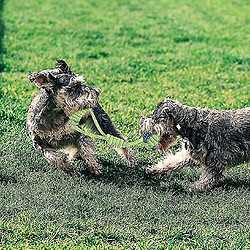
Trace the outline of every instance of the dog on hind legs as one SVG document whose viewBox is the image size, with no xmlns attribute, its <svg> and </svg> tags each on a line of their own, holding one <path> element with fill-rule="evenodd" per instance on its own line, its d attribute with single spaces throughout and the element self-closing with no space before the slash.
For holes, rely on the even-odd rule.
<svg viewBox="0 0 250 250">
<path fill-rule="evenodd" d="M 193 184 L 189 185 L 189 191 L 212 189 L 223 177 L 223 172 L 226 167 L 230 167 L 249 162 L 250 158 L 250 107 L 236 110 L 216 110 L 205 108 L 199 108 L 186 106 L 175 100 L 167 99 L 160 102 L 152 113 L 152 117 L 142 117 L 140 127 L 142 134 L 149 131 L 161 134 L 161 139 L 156 148 L 162 150 L 167 150 L 170 145 L 180 136 L 183 140 L 183 148 L 174 155 L 170 154 L 164 159 L 151 167 L 146 169 L 146 173 L 150 175 L 158 174 L 165 176 L 169 176 L 172 172 L 180 170 L 186 166 L 194 166 L 204 165 L 205 168 L 198 181 Z"/>
<path fill-rule="evenodd" d="M 66 172 L 71 173 L 73 170 L 70 161 L 78 156 L 84 159 L 89 170 L 93 175 L 98 176 L 101 174 L 101 167 L 97 161 L 95 155 L 95 144 L 89 137 L 76 131 L 70 123 L 69 116 L 74 113 L 91 107 L 101 128 L 106 134 L 110 134 L 118 138 L 125 140 L 125 138 L 115 126 L 109 116 L 100 105 L 98 97 L 100 93 L 99 89 L 87 85 L 83 77 L 72 72 L 66 62 L 62 60 L 58 60 L 55 69 L 49 69 L 38 72 L 30 73 L 29 80 L 35 84 L 39 89 L 37 96 L 33 100 L 29 108 L 27 119 L 27 128 L 30 136 L 33 142 L 34 147 L 46 158 L 48 162 L 57 166 Z M 126 158 L 128 163 L 132 162 L 133 158 L 131 152 L 128 148 L 118 148 L 117 151 Z M 88 111 L 81 119 L 79 124 L 88 123 L 94 130 L 94 125 L 91 116 Z M 63 150 L 70 157 L 65 157 L 57 150 Z"/>
</svg>

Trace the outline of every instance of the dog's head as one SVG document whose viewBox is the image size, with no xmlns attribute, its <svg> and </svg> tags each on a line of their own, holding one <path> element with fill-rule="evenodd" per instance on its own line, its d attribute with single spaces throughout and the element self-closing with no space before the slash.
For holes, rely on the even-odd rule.
<svg viewBox="0 0 250 250">
<path fill-rule="evenodd" d="M 165 99 L 165 100 L 159 103 L 154 111 L 153 110 L 152 116 L 148 117 L 142 116 L 141 118 L 140 125 L 140 129 L 142 134 L 149 132 L 154 132 L 158 133 L 162 137 L 160 141 L 156 147 L 161 150 L 167 150 L 171 144 L 175 142 L 178 134 L 176 126 L 174 122 L 174 117 L 173 115 L 175 111 L 175 105 L 179 105 L 180 103 L 176 101 L 168 99 Z"/>
<path fill-rule="evenodd" d="M 35 84 L 39 88 L 43 88 L 48 90 L 51 94 L 55 103 L 58 107 L 63 109 L 67 115 L 82 110 L 86 108 L 92 108 L 96 106 L 98 102 L 98 97 L 100 93 L 99 89 L 87 85 L 83 77 L 72 72 L 70 68 L 64 60 L 58 60 L 56 65 L 56 69 L 50 69 L 32 73 L 29 76 L 29 80 Z"/>
</svg>

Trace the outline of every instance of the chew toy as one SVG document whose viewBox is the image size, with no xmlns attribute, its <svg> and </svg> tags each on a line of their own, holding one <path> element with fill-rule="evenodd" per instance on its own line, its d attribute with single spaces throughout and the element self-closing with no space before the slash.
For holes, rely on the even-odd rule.
<svg viewBox="0 0 250 250">
<path fill-rule="evenodd" d="M 89 108 L 90 109 L 80 111 L 73 114 L 69 117 L 72 125 L 77 131 L 86 135 L 92 138 L 93 139 L 99 139 L 104 140 L 108 143 L 107 144 L 115 148 L 120 148 L 131 147 L 136 146 L 140 144 L 143 144 L 148 147 L 154 147 L 160 140 L 160 135 L 156 133 L 152 132 L 148 132 L 143 135 L 142 137 L 137 140 L 133 142 L 127 142 L 122 139 L 109 134 L 105 134 L 101 128 L 94 114 L 93 110 Z M 81 119 L 88 112 L 89 112 L 98 131 L 99 131 L 100 135 L 94 134 L 90 132 L 90 130 L 89 125 L 85 124 L 81 124 L 81 126 L 79 123 Z"/>
</svg>

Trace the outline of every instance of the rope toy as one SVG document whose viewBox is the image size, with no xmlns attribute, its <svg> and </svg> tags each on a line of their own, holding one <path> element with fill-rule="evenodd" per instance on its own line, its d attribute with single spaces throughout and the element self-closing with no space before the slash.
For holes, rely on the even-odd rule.
<svg viewBox="0 0 250 250">
<path fill-rule="evenodd" d="M 101 128 L 94 114 L 93 110 L 89 108 L 90 109 L 80 111 L 73 114 L 69 117 L 70 120 L 72 125 L 77 131 L 86 135 L 92 138 L 93 139 L 99 139 L 104 140 L 108 143 L 107 144 L 115 148 L 120 148 L 131 147 L 136 146 L 140 144 L 144 144 L 147 147 L 153 147 L 159 142 L 161 138 L 160 135 L 154 132 L 150 132 L 144 133 L 142 137 L 137 140 L 133 142 L 127 142 L 122 139 L 109 134 L 105 134 Z M 84 124 L 80 125 L 79 123 L 81 119 L 87 112 L 89 112 L 97 129 L 101 135 L 94 134 L 90 132 L 89 133 L 90 127 L 86 124 Z"/>
</svg>

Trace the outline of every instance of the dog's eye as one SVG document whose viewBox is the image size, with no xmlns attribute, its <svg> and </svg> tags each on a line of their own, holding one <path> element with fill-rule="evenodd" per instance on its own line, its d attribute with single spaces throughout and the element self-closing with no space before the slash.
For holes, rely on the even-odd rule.
<svg viewBox="0 0 250 250">
<path fill-rule="evenodd" d="M 80 96 L 82 93 L 83 92 L 82 89 L 77 86 L 69 86 L 67 87 L 66 88 L 67 92 L 69 95 Z"/>
<path fill-rule="evenodd" d="M 164 114 L 160 114 L 153 116 L 153 120 L 158 123 L 163 121 L 166 120 L 166 115 Z"/>
<path fill-rule="evenodd" d="M 67 86 L 69 84 L 70 80 L 70 76 L 68 75 L 64 75 L 66 74 L 58 76 L 56 78 L 56 83 L 59 85 L 63 86 Z"/>
</svg>

